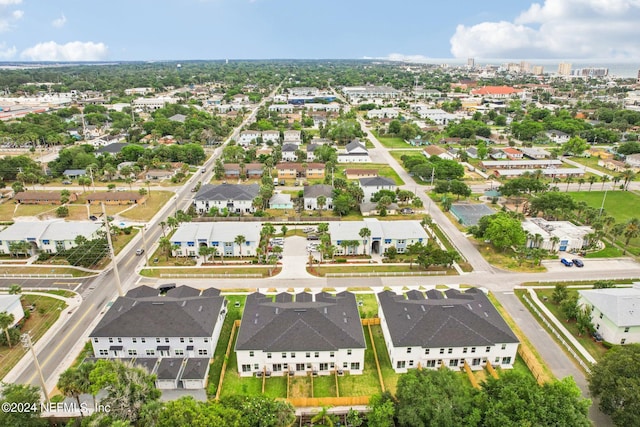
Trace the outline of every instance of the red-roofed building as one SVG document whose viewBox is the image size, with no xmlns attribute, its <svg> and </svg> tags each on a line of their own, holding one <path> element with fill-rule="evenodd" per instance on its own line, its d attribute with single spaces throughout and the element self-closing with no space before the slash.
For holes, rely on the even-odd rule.
<svg viewBox="0 0 640 427">
<path fill-rule="evenodd" d="M 523 91 L 520 89 L 516 89 L 512 87 L 506 86 L 484 86 L 484 87 L 472 90 L 471 93 L 473 95 L 484 96 L 496 98 L 506 98 L 515 97 Z"/>
<path fill-rule="evenodd" d="M 510 160 L 519 160 L 523 159 L 524 154 L 520 151 L 514 148 L 508 147 L 507 147 L 502 149 L 502 150 Z"/>
</svg>

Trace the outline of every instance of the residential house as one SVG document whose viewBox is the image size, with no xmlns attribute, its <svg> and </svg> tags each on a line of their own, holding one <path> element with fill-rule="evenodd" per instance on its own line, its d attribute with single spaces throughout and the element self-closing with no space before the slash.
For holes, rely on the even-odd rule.
<svg viewBox="0 0 640 427">
<path fill-rule="evenodd" d="M 588 244 L 588 235 L 593 234 L 593 229 L 587 226 L 578 226 L 569 221 L 548 221 L 542 218 L 529 218 L 522 222 L 522 226 L 527 234 L 527 241 L 526 246 L 540 248 L 552 251 L 555 250 L 566 252 L 578 251 L 584 249 Z"/>
<path fill-rule="evenodd" d="M 60 220 L 50 220 L 48 221 L 32 221 L 24 222 L 18 221 L 10 225 L 0 232 L 0 253 L 5 254 L 11 253 L 12 243 L 25 242 L 31 244 L 30 254 L 34 254 L 38 252 L 55 253 L 78 246 L 75 240 L 77 236 L 82 236 L 88 240 L 92 240 L 97 238 L 102 225 L 98 223 L 90 221 L 80 221 L 68 222 Z"/>
<path fill-rule="evenodd" d="M 478 154 L 477 149 L 476 147 L 468 147 L 465 151 L 466 154 L 469 158 L 476 159 L 478 158 Z"/>
<path fill-rule="evenodd" d="M 233 104 L 237 105 L 248 104 L 250 100 L 249 99 L 248 95 L 244 94 L 237 94 L 232 97 L 231 102 Z"/>
<path fill-rule="evenodd" d="M 544 159 L 550 157 L 551 155 L 549 152 L 543 149 L 539 148 L 526 147 L 523 147 L 519 148 L 520 153 L 521 152 L 527 157 L 531 159 L 538 160 Z"/>
<path fill-rule="evenodd" d="M 283 134 L 284 138 L 282 143 L 288 143 L 286 142 L 294 143 L 298 145 L 300 145 L 302 140 L 301 131 L 297 130 L 286 130 Z"/>
<path fill-rule="evenodd" d="M 632 168 L 636 169 L 640 168 L 640 154 L 630 154 L 632 155 L 627 155 L 625 158 L 625 163 L 626 163 Z"/>
<path fill-rule="evenodd" d="M 505 369 L 513 368 L 519 343 L 518 339 L 485 294 L 477 288 L 472 288 L 462 292 L 452 289 L 443 292 L 432 288 L 425 293 L 414 289 L 403 296 L 387 290 L 377 294 L 379 305 L 378 314 L 392 367 L 398 373 L 404 373 L 411 369 L 437 369 L 444 367 L 458 371 L 465 365 L 474 370 L 480 370 L 488 364 Z"/>
<path fill-rule="evenodd" d="M 371 162 L 368 151 L 364 143 L 358 140 L 354 140 L 346 145 L 344 149 L 338 151 L 338 163 L 366 163 Z"/>
<path fill-rule="evenodd" d="M 150 169 L 144 173 L 145 180 L 165 180 L 170 179 L 177 173 L 178 169 Z"/>
<path fill-rule="evenodd" d="M 264 143 L 272 142 L 273 143 L 278 143 L 280 140 L 280 132 L 276 130 L 268 130 L 262 132 L 262 139 Z"/>
<path fill-rule="evenodd" d="M 277 179 L 295 179 L 304 176 L 304 169 L 301 163 L 278 163 L 275 167 L 277 174 Z"/>
<path fill-rule="evenodd" d="M 517 149 L 509 147 L 507 147 L 502 149 L 502 150 L 506 155 L 509 160 L 522 160 L 524 156 L 523 152 Z"/>
<path fill-rule="evenodd" d="M 363 374 L 366 344 L 355 295 L 349 292 L 341 292 L 335 295 L 323 292 L 318 294 L 301 293 L 294 295 L 283 293 L 276 295 L 275 300 L 260 293 L 250 294 L 247 298 L 235 348 L 239 374 L 244 377 L 256 375 L 277 376 L 349 374 L 354 375 Z"/>
<path fill-rule="evenodd" d="M 217 256 L 231 257 L 246 256 L 255 256 L 260 242 L 261 223 L 257 222 L 193 222 L 180 224 L 171 238 L 172 252 L 175 256 L 186 256 L 195 257 L 199 256 L 199 247 L 217 248 Z M 235 242 L 237 236 L 244 236 L 245 242 L 241 245 Z"/>
<path fill-rule="evenodd" d="M 270 198 L 269 203 L 269 209 L 280 209 L 282 210 L 293 209 L 293 203 L 290 194 L 280 193 L 274 193 L 272 197 Z"/>
<path fill-rule="evenodd" d="M 336 255 L 349 255 L 372 254 L 384 254 L 390 246 L 394 246 L 398 253 L 404 253 L 409 245 L 420 242 L 427 244 L 428 236 L 419 221 L 404 220 L 396 221 L 379 221 L 374 218 L 367 218 L 362 221 L 335 221 L 329 222 L 329 231 L 331 242 L 336 248 Z M 363 228 L 367 228 L 371 231 L 371 235 L 364 239 L 358 235 Z M 342 242 L 357 242 L 355 246 L 344 247 Z"/>
<path fill-rule="evenodd" d="M 396 183 L 393 179 L 385 177 L 376 177 L 372 178 L 359 178 L 359 184 L 363 191 L 364 195 L 363 201 L 371 201 L 372 196 L 376 193 L 381 190 L 385 190 L 396 191 L 397 187 Z"/>
<path fill-rule="evenodd" d="M 62 204 L 62 197 L 61 192 L 31 191 L 22 191 L 24 192 L 19 192 L 14 196 L 14 200 L 21 204 L 53 204 L 58 205 Z M 77 200 L 77 193 L 70 193 L 69 197 L 68 195 L 69 202 L 73 202 Z"/>
<path fill-rule="evenodd" d="M 507 157 L 506 153 L 504 151 L 497 149 L 490 149 L 489 153 L 489 157 L 495 160 L 499 160 L 506 159 Z"/>
<path fill-rule="evenodd" d="M 441 147 L 436 145 L 430 145 L 423 148 L 423 154 L 427 157 L 436 156 L 442 159 L 450 160 L 454 160 L 456 158 L 453 154 Z"/>
<path fill-rule="evenodd" d="M 566 142 L 570 139 L 570 135 L 564 132 L 557 130 L 550 130 L 545 132 L 546 137 L 550 139 L 552 141 L 558 144 L 562 144 Z"/>
<path fill-rule="evenodd" d="M 196 211 L 200 214 L 207 212 L 214 207 L 221 211 L 226 208 L 228 212 L 242 214 L 255 212 L 255 208 L 252 201 L 259 195 L 259 184 L 242 185 L 232 184 L 218 184 L 220 185 L 204 184 L 196 194 L 194 198 L 194 204 Z"/>
<path fill-rule="evenodd" d="M 480 88 L 471 90 L 471 94 L 475 96 L 479 96 L 484 97 L 501 99 L 517 97 L 523 93 L 523 90 L 507 86 L 485 86 Z"/>
<path fill-rule="evenodd" d="M 312 162 L 316 159 L 315 154 L 315 150 L 320 146 L 319 144 L 309 143 L 306 147 L 306 161 L 308 162 Z"/>
<path fill-rule="evenodd" d="M 627 165 L 623 162 L 618 160 L 610 159 L 599 159 L 597 164 L 599 166 L 614 172 L 621 172 L 627 168 Z"/>
<path fill-rule="evenodd" d="M 454 115 L 449 113 L 441 109 L 435 109 L 429 108 L 421 104 L 419 104 L 413 107 L 414 111 L 418 114 L 420 118 L 429 120 L 433 122 L 437 125 L 442 125 L 446 126 L 449 122 L 454 121 L 458 118 Z"/>
<path fill-rule="evenodd" d="M 370 178 L 378 176 L 378 169 L 364 169 L 348 168 L 344 170 L 346 178 L 349 179 Z"/>
<path fill-rule="evenodd" d="M 378 204 L 373 202 L 363 202 L 359 204 L 359 209 L 363 217 L 380 215 L 381 211 L 382 210 L 378 208 Z M 400 209 L 396 203 L 392 203 L 385 208 L 386 215 L 396 215 Z"/>
<path fill-rule="evenodd" d="M 640 343 L 640 283 L 636 282 L 629 288 L 614 288 L 579 290 L 578 306 L 591 308 L 591 322 L 596 331 L 601 335 L 603 340 L 609 343 L 618 344 Z"/>
<path fill-rule="evenodd" d="M 241 174 L 240 165 L 236 163 L 226 163 L 222 166 L 224 167 L 224 177 L 228 179 L 235 180 L 239 179 Z"/>
<path fill-rule="evenodd" d="M 317 201 L 318 197 L 322 196 L 325 198 L 325 202 L 321 209 L 329 210 L 333 210 L 333 187 L 329 185 L 319 184 L 321 185 L 313 185 L 305 186 L 303 190 L 304 208 L 307 210 L 317 210 L 319 206 Z"/>
<path fill-rule="evenodd" d="M 247 163 L 244 168 L 245 172 L 245 175 L 250 179 L 256 179 L 262 177 L 264 165 L 261 163 Z"/>
<path fill-rule="evenodd" d="M 299 147 L 298 145 L 289 143 L 284 143 L 282 146 L 281 154 L 282 158 L 282 161 L 289 162 L 295 162 L 297 159 L 297 155 L 296 153 Z"/>
<path fill-rule="evenodd" d="M 367 111 L 366 117 L 370 119 L 375 118 L 379 119 L 384 118 L 389 118 L 393 119 L 398 117 L 401 111 L 397 108 L 382 108 L 380 109 L 375 109 Z"/>
<path fill-rule="evenodd" d="M 163 108 L 168 104 L 175 104 L 178 102 L 178 98 L 171 97 L 167 96 L 160 96 L 153 98 L 138 98 L 132 101 L 132 104 L 135 109 L 150 111 L 153 111 L 158 109 Z"/>
<path fill-rule="evenodd" d="M 86 170 L 76 169 L 68 169 L 63 172 L 64 176 L 69 179 L 75 179 L 79 177 L 83 177 L 87 175 L 87 174 Z"/>
<path fill-rule="evenodd" d="M 261 132 L 256 130 L 247 130 L 240 132 L 238 143 L 239 145 L 246 146 L 250 145 L 251 143 L 255 143 L 257 139 L 261 137 Z"/>
<path fill-rule="evenodd" d="M 13 321 L 6 327 L 10 328 L 18 324 L 24 317 L 24 310 L 21 303 L 21 295 L 6 294 L 8 295 L 0 295 L 0 313 L 6 313 L 14 316 Z"/>
<path fill-rule="evenodd" d="M 210 360 L 214 353 L 226 313 L 227 302 L 217 289 L 210 288 L 203 291 L 185 286 L 181 286 L 170 290 L 162 297 L 157 289 L 142 286 L 131 290 L 124 296 L 117 298 L 90 334 L 90 338 L 95 356 L 99 359 L 103 358 L 128 359 L 133 358 L 136 365 L 141 365 L 157 376 L 156 386 L 161 389 L 203 389 L 206 384 Z"/>
<path fill-rule="evenodd" d="M 307 167 L 305 173 L 306 178 L 310 180 L 313 179 L 324 179 L 325 175 L 325 169 L 326 167 L 324 163 L 315 163 L 311 162 L 307 163 Z"/>
<path fill-rule="evenodd" d="M 293 113 L 294 111 L 294 106 L 290 104 L 273 104 L 268 107 L 268 110 L 271 114 L 271 112 L 280 113 Z"/>
<path fill-rule="evenodd" d="M 142 195 L 138 192 L 128 191 L 118 191 L 116 192 L 100 192 L 92 193 L 87 196 L 87 202 L 90 204 L 99 204 L 103 203 L 107 205 L 119 205 L 140 204 L 145 202 L 147 197 L 146 195 Z"/>
</svg>

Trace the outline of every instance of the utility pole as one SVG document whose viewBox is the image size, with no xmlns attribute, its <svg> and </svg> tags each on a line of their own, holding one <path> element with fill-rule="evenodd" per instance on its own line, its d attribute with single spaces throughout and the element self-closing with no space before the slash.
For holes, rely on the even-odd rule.
<svg viewBox="0 0 640 427">
<path fill-rule="evenodd" d="M 435 168 L 433 167 L 432 166 L 431 181 L 431 185 L 433 188 L 434 178 Z"/>
<path fill-rule="evenodd" d="M 145 234 L 146 224 L 141 227 L 141 233 L 143 242 L 143 246 L 145 258 L 145 266 L 148 266 L 148 255 L 146 239 Z"/>
<path fill-rule="evenodd" d="M 111 238 L 109 220 L 107 216 L 105 207 L 104 202 L 101 203 L 103 214 L 104 219 L 105 217 L 105 224 L 109 249 L 114 271 L 116 280 L 116 286 L 120 297 L 125 295 L 124 294 L 122 287 L 115 255 L 113 247 Z"/>
<path fill-rule="evenodd" d="M 41 385 L 46 402 L 49 403 L 49 399 L 45 380 L 33 345 L 29 330 L 29 332 L 25 333 L 21 335 L 21 340 L 23 347 L 31 350 L 34 361 L 34 364 L 38 373 Z"/>
</svg>

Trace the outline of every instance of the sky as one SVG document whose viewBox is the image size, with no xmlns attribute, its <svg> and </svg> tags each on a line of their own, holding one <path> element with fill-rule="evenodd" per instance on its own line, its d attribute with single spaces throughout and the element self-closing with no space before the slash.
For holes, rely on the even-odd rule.
<svg viewBox="0 0 640 427">
<path fill-rule="evenodd" d="M 640 0 L 491 0 L 487 1 L 455 0 L 433 2 L 422 0 L 327 0 L 321 1 L 297 0 L 0 0 L 0 61 L 110 61 L 224 59 L 356 59 L 371 58 L 421 61 L 436 58 L 572 59 L 640 61 Z"/>
</svg>

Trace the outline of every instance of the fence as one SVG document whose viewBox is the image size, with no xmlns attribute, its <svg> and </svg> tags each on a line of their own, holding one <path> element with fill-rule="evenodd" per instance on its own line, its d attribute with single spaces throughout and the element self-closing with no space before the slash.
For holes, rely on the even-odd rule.
<svg viewBox="0 0 640 427">
<path fill-rule="evenodd" d="M 160 274 L 160 278 L 262 278 L 263 276 L 262 274 L 258 274 L 254 273 L 250 274 L 230 274 L 225 274 Z"/>
<path fill-rule="evenodd" d="M 226 352 L 224 357 L 224 361 L 221 370 L 219 382 L 216 392 L 215 399 L 219 400 L 220 395 L 225 374 L 226 370 L 227 364 L 231 350 L 232 344 L 234 340 L 236 329 L 240 327 L 241 320 L 236 320 L 233 324 Z"/>
<path fill-rule="evenodd" d="M 524 300 L 530 308 L 543 323 L 559 341 L 565 348 L 574 358 L 587 373 L 590 373 L 590 368 L 566 341 L 562 335 L 556 329 L 547 319 L 537 308 L 533 302 L 532 303 L 526 295 L 522 295 Z"/>
<path fill-rule="evenodd" d="M 294 406 L 297 407 L 313 407 L 336 406 L 353 406 L 360 405 L 365 406 L 369 404 L 370 396 L 355 396 L 351 397 L 334 397 L 312 398 L 308 397 L 292 398 L 285 399 Z"/>
<path fill-rule="evenodd" d="M 379 318 L 364 318 L 366 319 L 361 319 L 361 322 L 363 326 L 376 325 L 380 325 L 381 321 L 381 319 Z"/>
<path fill-rule="evenodd" d="M 0 277 L 7 278 L 72 278 L 75 277 L 71 274 L 66 273 L 64 274 L 16 274 L 4 273 L 0 275 Z"/>
<path fill-rule="evenodd" d="M 421 276 L 442 275 L 446 275 L 447 271 L 424 271 L 422 272 L 372 272 L 350 273 L 326 273 L 324 277 L 352 277 L 389 276 Z"/>
</svg>

